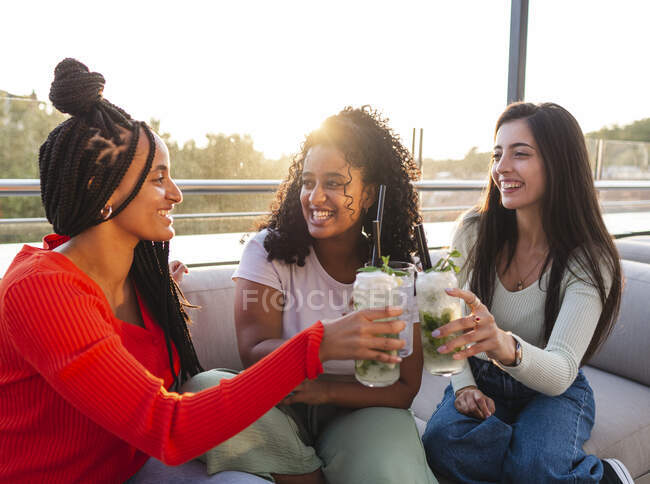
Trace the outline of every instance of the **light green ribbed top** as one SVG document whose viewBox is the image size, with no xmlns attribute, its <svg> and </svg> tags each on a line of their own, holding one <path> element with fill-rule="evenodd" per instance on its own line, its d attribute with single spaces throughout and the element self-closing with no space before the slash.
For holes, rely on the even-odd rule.
<svg viewBox="0 0 650 484">
<path fill-rule="evenodd" d="M 575 381 L 580 362 L 588 347 L 603 309 L 596 287 L 586 282 L 591 280 L 575 262 L 569 262 L 575 275 L 567 270 L 563 278 L 560 293 L 561 307 L 548 343 L 544 346 L 543 336 L 545 293 L 549 271 L 548 269 L 540 280 L 518 292 L 511 292 L 504 288 L 497 276 L 491 311 L 499 328 L 511 332 L 522 346 L 522 361 L 517 367 L 503 367 L 510 375 L 528 387 L 550 396 L 562 394 Z M 460 224 L 453 237 L 452 246 L 462 254 L 461 260 L 462 268 L 459 274 L 459 285 L 467 289 L 471 269 L 465 263 L 465 258 L 476 240 L 478 224 L 469 217 Z M 464 371 L 452 377 L 454 391 L 476 383 L 468 364 Z M 611 274 L 604 270 L 607 285 L 611 288 Z M 487 361 L 486 353 L 480 353 L 476 356 Z"/>
</svg>

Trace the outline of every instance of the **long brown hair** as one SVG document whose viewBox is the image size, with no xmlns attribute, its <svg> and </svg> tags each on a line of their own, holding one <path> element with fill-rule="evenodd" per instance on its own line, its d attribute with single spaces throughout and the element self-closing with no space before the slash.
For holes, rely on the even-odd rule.
<svg viewBox="0 0 650 484">
<path fill-rule="evenodd" d="M 622 276 L 618 253 L 601 216 L 583 134 L 576 119 L 565 109 L 555 103 L 515 103 L 508 106 L 496 123 L 495 134 L 503 124 L 516 120 L 525 120 L 537 143 L 544 164 L 546 187 L 542 200 L 542 225 L 550 248 L 542 268 L 542 274 L 550 267 L 544 317 L 544 341 L 548 342 L 560 309 L 560 292 L 562 280 L 566 270 L 597 289 L 603 308 L 596 329 L 581 363 L 586 363 L 596 352 L 609 335 L 618 314 L 621 298 Z M 466 217 L 466 223 L 478 223 L 478 239 L 468 255 L 468 264 L 473 270 L 470 280 L 470 289 L 489 307 L 493 300 L 496 272 L 495 262 L 505 246 L 507 266 L 512 262 L 518 238 L 515 210 L 506 209 L 502 204 L 499 189 L 491 177 L 474 217 Z M 587 280 L 573 271 L 570 260 L 576 264 L 581 274 L 587 274 Z M 611 289 L 607 290 L 606 275 L 612 275 Z"/>
</svg>

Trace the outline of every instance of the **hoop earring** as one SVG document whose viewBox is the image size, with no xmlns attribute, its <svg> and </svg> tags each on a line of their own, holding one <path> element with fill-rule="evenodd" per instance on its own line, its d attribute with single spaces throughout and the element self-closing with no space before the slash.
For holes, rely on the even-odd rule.
<svg viewBox="0 0 650 484">
<path fill-rule="evenodd" d="M 109 219 L 112 213 L 112 205 L 106 205 L 101 209 L 100 214 L 101 218 L 105 221 Z"/>
</svg>

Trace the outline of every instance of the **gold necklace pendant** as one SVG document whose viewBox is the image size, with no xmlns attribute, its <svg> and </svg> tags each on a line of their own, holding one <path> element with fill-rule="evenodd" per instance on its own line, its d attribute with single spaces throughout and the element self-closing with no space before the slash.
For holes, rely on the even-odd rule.
<svg viewBox="0 0 650 484">
<path fill-rule="evenodd" d="M 520 291 L 524 289 L 524 282 L 528 280 L 535 270 L 539 265 L 546 257 L 547 251 L 542 258 L 540 258 L 527 274 L 522 278 L 518 279 L 516 285 L 516 291 Z M 518 277 L 520 277 L 520 273 L 516 257 L 512 259 L 514 263 L 514 268 Z"/>
</svg>

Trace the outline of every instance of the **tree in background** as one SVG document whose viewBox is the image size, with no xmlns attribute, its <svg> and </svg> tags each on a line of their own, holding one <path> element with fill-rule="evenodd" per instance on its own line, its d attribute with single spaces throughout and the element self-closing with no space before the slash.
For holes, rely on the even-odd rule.
<svg viewBox="0 0 650 484">
<path fill-rule="evenodd" d="M 153 130 L 157 132 L 165 142 L 169 150 L 172 165 L 173 177 L 181 179 L 276 179 L 284 177 L 288 169 L 290 159 L 287 157 L 276 160 L 265 159 L 263 153 L 255 149 L 252 137 L 248 135 L 233 134 L 229 135 L 209 133 L 205 135 L 207 143 L 200 147 L 194 139 L 186 141 L 182 146 L 172 138 L 172 134 L 160 131 L 160 120 L 152 119 L 149 123 Z"/>
<path fill-rule="evenodd" d="M 178 179 L 280 179 L 286 176 L 291 159 L 287 157 L 276 160 L 265 159 L 263 153 L 255 150 L 252 136 L 235 134 L 230 135 L 209 133 L 205 135 L 207 143 L 203 146 L 198 146 L 196 141 L 188 140 L 181 147 L 169 133 L 161 133 L 159 120 L 151 119 L 150 124 L 154 130 L 160 134 L 169 148 L 173 176 Z M 266 212 L 272 199 L 272 193 L 264 194 L 248 194 L 188 195 L 178 209 L 178 213 L 215 213 Z M 189 233 L 239 232 L 249 230 L 254 224 L 254 218 L 230 217 L 232 218 L 212 219 L 176 220 L 175 225 L 179 234 Z"/>
<path fill-rule="evenodd" d="M 283 179 L 287 174 L 291 158 L 286 156 L 278 160 L 265 159 L 262 152 L 256 150 L 251 135 L 207 133 L 204 145 L 191 140 L 180 145 L 169 133 L 161 132 L 159 120 L 150 120 L 151 127 L 159 133 L 169 148 L 173 177 L 180 179 Z M 38 149 L 51 130 L 67 117 L 38 99 L 34 93 L 27 96 L 16 96 L 0 90 L 0 178 L 38 178 Z M 638 171 L 643 179 L 649 177 L 648 160 L 650 148 L 650 117 L 621 127 L 617 125 L 586 134 L 592 158 L 597 148 L 596 138 L 610 140 L 605 146 L 605 168 L 612 168 L 611 173 L 605 171 L 606 177 L 629 177 Z M 233 194 L 186 196 L 183 204 L 178 207 L 179 213 L 266 212 L 273 197 L 269 194 Z M 478 147 L 472 147 L 462 159 L 423 160 L 422 170 L 424 179 L 482 179 L 486 177 L 491 153 L 478 151 Z M 251 229 L 254 222 L 252 218 L 233 217 L 213 220 L 205 219 L 177 220 L 175 224 L 179 234 L 238 232 Z M 39 197 L 0 197 L 0 218 L 44 217 Z M 443 192 L 423 194 L 422 207 L 435 207 L 471 205 L 476 201 L 476 192 Z M 3 225 L 0 242 L 36 241 L 51 229 L 44 224 L 32 225 Z M 455 218 L 457 211 L 425 213 L 426 221 L 449 220 Z"/>
<path fill-rule="evenodd" d="M 40 146 L 52 129 L 65 120 L 66 116 L 37 100 L 35 92 L 28 96 L 16 96 L 0 89 L 0 178 L 39 178 L 38 157 L 38 151 Z M 29 217 L 43 217 L 44 213 L 39 197 L 9 197 L 0 199 L 0 218 Z"/>
<path fill-rule="evenodd" d="M 206 134 L 206 146 L 200 146 L 192 139 L 179 146 L 169 133 L 160 133 L 170 151 L 173 174 L 176 178 L 204 179 L 255 178 L 279 179 L 284 177 L 288 171 L 289 157 L 276 160 L 266 160 L 262 153 L 256 150 L 250 135 Z M 28 96 L 16 96 L 0 90 L 0 178 L 39 178 L 38 155 L 39 148 L 51 130 L 67 118 L 44 102 L 38 101 L 34 93 Z M 227 194 L 207 196 L 188 196 L 179 209 L 179 213 L 259 212 L 267 211 L 273 194 Z M 249 229 L 253 224 L 253 220 L 249 218 L 234 217 L 218 220 L 177 221 L 178 234 L 241 231 Z M 19 218 L 44 217 L 40 197 L 0 197 L 0 218 Z M 52 229 L 46 223 L 4 225 L 0 239 L 0 243 L 38 240 Z M 150 124 L 155 131 L 160 132 L 160 121 L 151 119 Z"/>
<path fill-rule="evenodd" d="M 457 159 L 435 160 L 428 158 L 423 160 L 422 167 L 423 179 L 442 179 L 446 178 L 453 179 L 483 179 L 486 175 L 489 167 L 491 152 L 479 152 L 476 146 L 469 150 L 463 159 Z"/>
<path fill-rule="evenodd" d="M 603 178 L 618 179 L 650 179 L 650 118 L 645 118 L 624 126 L 613 125 L 587 134 L 588 138 L 605 140 L 602 154 Z"/>
<path fill-rule="evenodd" d="M 599 139 L 614 140 L 636 141 L 643 142 L 650 142 L 650 118 L 645 118 L 624 126 L 614 125 L 610 127 L 605 127 L 593 132 L 587 133 L 587 137 Z"/>
</svg>

